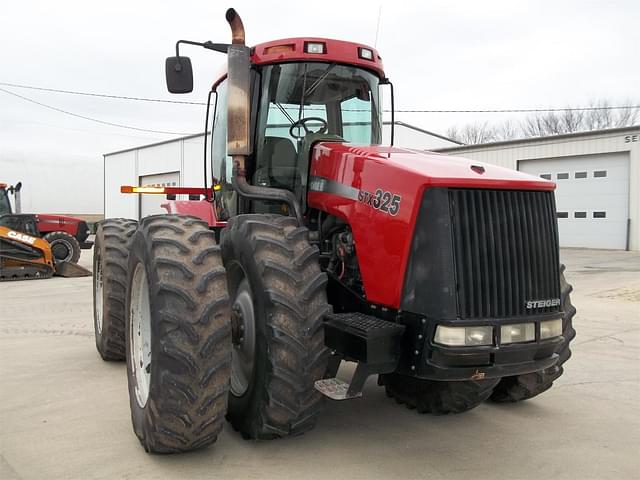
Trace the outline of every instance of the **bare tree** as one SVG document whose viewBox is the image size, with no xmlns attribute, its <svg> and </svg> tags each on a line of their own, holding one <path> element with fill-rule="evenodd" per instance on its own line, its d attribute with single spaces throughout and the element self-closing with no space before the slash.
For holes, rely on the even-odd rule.
<svg viewBox="0 0 640 480">
<path fill-rule="evenodd" d="M 492 126 L 486 122 L 482 123 L 467 124 L 461 127 L 451 127 L 446 131 L 449 137 L 465 144 L 474 144 L 521 138 L 545 136 L 636 125 L 640 122 L 640 108 L 638 102 L 626 101 L 623 108 L 611 109 L 611 103 L 607 100 L 591 101 L 589 110 L 573 109 L 569 106 L 566 110 L 535 113 L 518 122 L 508 120 L 496 126 Z"/>
<path fill-rule="evenodd" d="M 509 140 L 515 138 L 517 138 L 520 134 L 520 126 L 516 123 L 511 120 L 506 120 L 494 129 L 494 140 L 499 141 Z"/>
<path fill-rule="evenodd" d="M 478 123 L 465 125 L 459 129 L 456 127 L 452 127 L 447 130 L 447 136 L 455 140 L 464 144 L 473 144 L 486 143 L 495 140 L 495 132 L 493 128 L 489 126 L 487 122 L 480 124 Z"/>
</svg>

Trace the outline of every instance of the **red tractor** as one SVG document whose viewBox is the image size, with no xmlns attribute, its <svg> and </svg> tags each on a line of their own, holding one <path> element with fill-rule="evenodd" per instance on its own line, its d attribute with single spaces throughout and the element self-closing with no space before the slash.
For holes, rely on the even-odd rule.
<svg viewBox="0 0 640 480">
<path fill-rule="evenodd" d="M 178 53 L 180 44 L 196 45 L 227 54 L 228 71 L 213 84 L 209 98 L 203 188 L 122 187 L 123 193 L 190 194 L 191 201 L 168 201 L 168 215 L 154 215 L 141 220 L 107 219 L 99 226 L 94 253 L 94 304 L 97 349 L 105 360 L 126 360 L 133 431 L 148 452 L 183 452 L 214 443 L 226 418 L 245 438 L 268 439 L 304 433 L 315 425 L 325 396 L 337 400 L 360 397 L 366 378 L 375 374 L 388 395 L 421 413 L 446 414 L 466 411 L 486 400 L 516 402 L 545 392 L 562 373 L 574 332 L 571 321 L 575 313 L 560 263 L 553 183 L 504 168 L 453 157 L 382 145 L 380 87 L 388 83 L 378 51 L 362 44 L 318 38 L 292 38 L 246 47 L 241 19 L 232 8 L 225 15 L 232 29 L 232 44 L 180 41 L 165 66 L 169 91 L 177 94 L 192 91 L 191 61 Z M 352 379 L 346 382 L 335 377 L 342 361 L 357 362 Z"/>
<path fill-rule="evenodd" d="M 27 214 L 21 213 L 20 201 L 21 181 L 14 186 L 10 186 L 4 183 L 0 183 L 0 226 L 4 226 L 33 236 L 42 238 L 49 243 L 55 260 L 60 263 L 77 263 L 80 257 L 81 249 L 89 249 L 93 246 L 93 242 L 87 241 L 90 231 L 85 221 L 81 219 L 67 216 L 46 214 Z M 9 197 L 10 192 L 15 196 L 15 214 L 13 211 Z"/>
</svg>

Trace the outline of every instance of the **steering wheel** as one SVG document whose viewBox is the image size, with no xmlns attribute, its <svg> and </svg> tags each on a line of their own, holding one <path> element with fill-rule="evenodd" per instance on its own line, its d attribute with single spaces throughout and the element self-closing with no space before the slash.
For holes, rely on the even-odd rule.
<svg viewBox="0 0 640 480">
<path fill-rule="evenodd" d="M 292 124 L 289 130 L 290 135 L 294 138 L 299 140 L 304 138 L 307 134 L 312 133 L 324 133 L 327 131 L 328 127 L 327 121 L 322 118 L 318 117 L 306 117 L 298 120 Z M 322 124 L 321 128 L 316 132 L 312 132 L 306 123 L 312 121 L 318 122 Z M 293 130 L 297 128 L 301 128 L 305 131 L 304 135 L 296 135 Z"/>
</svg>

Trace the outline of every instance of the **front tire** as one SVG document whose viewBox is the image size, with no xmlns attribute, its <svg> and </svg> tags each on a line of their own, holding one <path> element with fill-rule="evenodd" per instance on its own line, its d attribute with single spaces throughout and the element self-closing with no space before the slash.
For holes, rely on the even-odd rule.
<svg viewBox="0 0 640 480">
<path fill-rule="evenodd" d="M 126 339 L 128 384 L 133 428 L 145 450 L 152 453 L 173 453 L 189 451 L 209 445 L 215 441 L 223 426 L 226 409 L 230 374 L 231 336 L 226 276 L 215 235 L 205 222 L 195 218 L 172 215 L 158 215 L 144 218 L 134 237 L 130 254 L 126 309 L 127 319 Z"/>
<path fill-rule="evenodd" d="M 561 308 L 564 313 L 563 320 L 563 335 L 565 339 L 557 352 L 559 356 L 557 364 L 545 370 L 521 375 L 503 378 L 494 391 L 491 397 L 492 401 L 499 403 L 516 402 L 532 398 L 550 389 L 554 381 L 562 375 L 564 370 L 563 365 L 571 356 L 570 343 L 576 335 L 572 323 L 576 310 L 571 301 L 570 294 L 573 288 L 566 280 L 564 275 L 565 265 L 560 265 Z"/>
<path fill-rule="evenodd" d="M 120 361 L 125 359 L 125 309 L 128 256 L 132 238 L 137 228 L 137 222 L 133 220 L 115 218 L 101 221 L 97 229 L 93 255 L 93 292 L 94 328 L 96 347 L 104 361 Z"/>
<path fill-rule="evenodd" d="M 267 439 L 300 434 L 313 428 L 322 406 L 322 395 L 314 389 L 314 382 L 324 376 L 329 353 L 324 345 L 323 317 L 329 310 L 326 295 L 326 275 L 320 271 L 317 248 L 309 244 L 307 228 L 298 227 L 294 218 L 271 215 L 241 215 L 231 219 L 223 232 L 221 245 L 228 279 L 234 322 L 234 349 L 228 418 L 234 428 L 240 431 L 244 438 Z"/>
<path fill-rule="evenodd" d="M 462 413 L 476 407 L 489 398 L 494 388 L 498 383 L 500 379 L 490 379 L 475 381 L 437 381 L 425 380 L 397 374 L 380 375 L 380 383 L 384 385 L 388 396 L 396 399 L 398 403 L 404 404 L 411 409 L 415 409 L 420 413 L 429 413 L 437 415 Z"/>
</svg>

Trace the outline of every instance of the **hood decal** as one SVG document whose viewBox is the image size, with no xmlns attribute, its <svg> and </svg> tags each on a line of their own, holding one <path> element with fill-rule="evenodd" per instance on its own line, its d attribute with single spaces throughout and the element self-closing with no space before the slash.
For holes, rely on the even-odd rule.
<svg viewBox="0 0 640 480">
<path fill-rule="evenodd" d="M 360 190 L 357 189 L 351 186 L 346 185 L 334 180 L 318 176 L 311 176 L 309 184 L 309 190 L 311 191 L 327 193 L 357 201 L 359 197 Z"/>
</svg>

